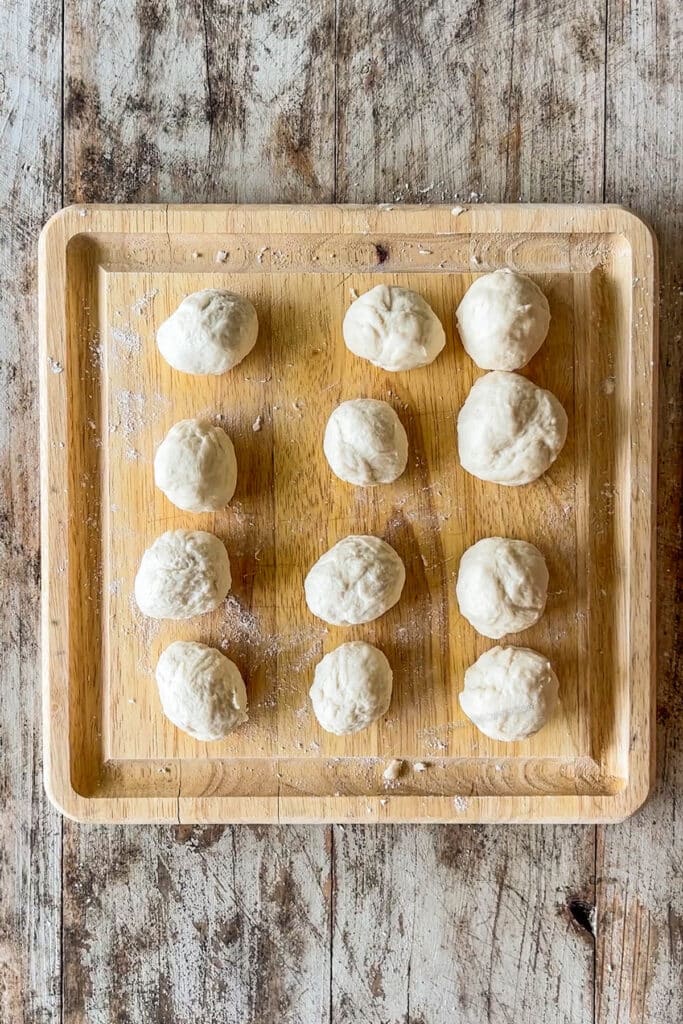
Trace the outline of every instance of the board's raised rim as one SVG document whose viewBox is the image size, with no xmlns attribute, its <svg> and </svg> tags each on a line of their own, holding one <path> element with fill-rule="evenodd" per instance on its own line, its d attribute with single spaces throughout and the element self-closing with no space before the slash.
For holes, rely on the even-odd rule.
<svg viewBox="0 0 683 1024">
<path fill-rule="evenodd" d="M 635 812 L 647 799 L 654 777 L 654 739 L 655 533 L 657 346 L 657 246 L 653 231 L 645 221 L 622 205 L 505 204 L 409 205 L 387 203 L 372 205 L 288 205 L 75 204 L 58 211 L 44 225 L 39 238 L 40 469 L 42 573 L 41 602 L 44 768 L 44 783 L 49 800 L 65 816 L 81 822 L 144 823 L 431 822 L 544 823 L 560 822 L 595 823 L 621 821 Z M 183 797 L 84 797 L 73 788 L 68 771 L 68 672 L 58 639 L 50 632 L 50 609 L 55 601 L 64 607 L 66 582 L 51 578 L 49 570 L 67 509 L 64 495 L 51 490 L 49 481 L 65 471 L 65 454 L 49 444 L 48 409 L 56 409 L 66 417 L 65 375 L 49 373 L 49 365 L 66 359 L 64 316 L 50 309 L 50 292 L 64 296 L 66 281 L 66 249 L 71 238 L 111 228 L 111 217 L 129 229 L 125 217 L 133 211 L 141 220 L 141 233 L 179 231 L 184 219 L 201 214 L 220 220 L 210 231 L 269 231 L 268 214 L 285 211 L 297 221 L 290 229 L 305 233 L 314 214 L 330 218 L 325 230 L 389 230 L 394 210 L 411 218 L 426 214 L 442 218 L 443 233 L 462 234 L 500 230 L 503 217 L 506 231 L 534 232 L 535 214 L 544 217 L 543 233 L 577 234 L 584 232 L 622 234 L 640 261 L 632 267 L 653 318 L 646 328 L 631 317 L 632 359 L 647 330 L 650 371 L 634 383 L 649 412 L 646 425 L 649 443 L 635 456 L 648 472 L 651 494 L 644 499 L 646 529 L 630 539 L 646 557 L 645 579 L 648 584 L 645 610 L 631 620 L 630 651 L 647 651 L 648 678 L 630 687 L 631 715 L 639 726 L 630 744 L 628 783 L 619 793 L 601 796 L 546 795 L 502 797 L 498 795 L 469 797 L 456 809 L 450 796 L 392 796 L 384 806 L 378 797 Z M 547 800 L 554 800 L 555 813 L 547 815 Z M 316 805 L 315 813 L 300 806 L 308 802 Z M 402 814 L 401 801 L 411 803 Z"/>
</svg>

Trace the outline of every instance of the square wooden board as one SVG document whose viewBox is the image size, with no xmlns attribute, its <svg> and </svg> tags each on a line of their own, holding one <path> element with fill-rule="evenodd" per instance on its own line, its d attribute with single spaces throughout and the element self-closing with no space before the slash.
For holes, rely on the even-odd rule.
<svg viewBox="0 0 683 1024">
<path fill-rule="evenodd" d="M 47 224 L 40 241 L 40 365 L 42 428 L 43 660 L 47 791 L 61 811 L 78 819 L 110 822 L 429 821 L 601 821 L 622 819 L 643 802 L 650 787 L 653 760 L 653 544 L 656 250 L 649 228 L 619 207 L 535 206 L 385 207 L 284 206 L 87 206 L 66 208 Z M 532 275 L 548 296 L 552 317 L 549 338 L 524 373 L 559 396 L 570 417 L 567 445 L 547 475 L 525 488 L 504 488 L 478 481 L 460 469 L 455 443 L 455 417 L 479 371 L 463 350 L 454 327 L 454 310 L 474 276 L 507 265 Z M 561 709 L 543 731 L 524 742 L 504 744 L 488 740 L 462 715 L 457 700 L 465 668 L 490 646 L 459 614 L 453 589 L 460 555 L 472 542 L 491 534 L 528 539 L 544 551 L 552 578 L 547 612 L 539 624 L 509 641 L 546 653 L 561 680 Z M 251 721 L 223 742 L 203 744 L 176 730 L 161 712 L 152 671 L 162 647 L 181 637 L 218 645 L 240 666 L 248 686 Z M 159 533 L 173 528 L 207 528 L 226 541 L 233 569 L 233 591 L 219 612 L 183 622 L 158 622 L 139 615 L 131 589 L 141 554 Z M 394 546 L 405 562 L 408 580 L 400 604 L 375 623 L 351 629 L 329 628 L 311 615 L 304 602 L 302 578 L 319 555 L 348 533 L 376 533 Z M 197 378 L 171 370 L 156 350 L 155 330 L 186 294 L 213 285 L 247 294 L 258 310 L 260 329 L 256 348 L 233 372 L 220 377 Z M 445 325 L 448 346 L 429 368 L 390 375 L 353 356 L 344 346 L 340 326 L 352 297 L 381 282 L 407 285 L 425 296 Z M 200 414 L 224 424 L 236 446 L 239 476 L 232 506 L 222 513 L 193 515 L 179 511 L 153 486 L 153 450 L 176 420 Z M 307 697 L 316 661 L 344 640 L 364 638 L 383 649 L 394 668 L 394 694 L 388 715 L 363 733 L 337 738 L 320 730 Z M 410 457 L 407 472 L 392 486 L 359 490 L 334 478 L 320 444 L 327 417 L 339 401 L 372 396 L 391 402 L 409 433 Z M 382 772 L 394 756 L 407 762 L 397 783 L 388 786 Z"/>
</svg>

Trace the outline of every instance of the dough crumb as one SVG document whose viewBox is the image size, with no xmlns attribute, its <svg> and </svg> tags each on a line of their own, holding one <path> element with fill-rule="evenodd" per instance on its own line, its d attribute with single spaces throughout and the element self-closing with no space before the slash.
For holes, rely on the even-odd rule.
<svg viewBox="0 0 683 1024">
<path fill-rule="evenodd" d="M 253 422 L 252 427 L 253 432 L 259 432 L 262 428 L 263 422 L 263 418 L 260 413 Z"/>
<path fill-rule="evenodd" d="M 456 217 L 462 214 L 466 209 L 462 206 L 454 206 L 451 210 L 451 214 Z"/>
<path fill-rule="evenodd" d="M 397 759 L 393 759 L 389 764 L 383 773 L 383 778 L 387 781 L 392 782 L 397 780 L 401 774 L 404 766 L 403 760 Z"/>
<path fill-rule="evenodd" d="M 59 374 L 63 372 L 64 367 L 60 362 L 55 360 L 51 357 L 49 357 L 50 368 L 53 374 Z"/>
<path fill-rule="evenodd" d="M 432 250 L 424 248 L 419 248 L 417 252 L 421 255 L 428 255 L 432 254 Z"/>
<path fill-rule="evenodd" d="M 381 806 L 385 806 L 389 803 L 388 798 L 381 798 L 379 802 Z"/>
<path fill-rule="evenodd" d="M 256 259 L 259 264 L 263 264 L 264 254 L 268 251 L 269 247 L 264 245 L 258 252 L 256 256 Z"/>
<path fill-rule="evenodd" d="M 423 762 L 419 761 L 414 763 L 412 767 L 414 772 L 418 772 L 419 773 L 424 772 L 428 769 L 429 765 Z"/>
<path fill-rule="evenodd" d="M 358 293 L 355 288 L 351 287 L 349 290 L 350 296 L 353 301 L 355 301 L 359 297 Z"/>
<path fill-rule="evenodd" d="M 199 259 L 202 255 L 203 254 L 197 251 L 193 251 L 191 254 L 191 258 L 195 260 Z"/>
<path fill-rule="evenodd" d="M 615 390 L 616 378 L 613 376 L 608 376 L 601 382 L 600 389 L 603 395 L 609 395 L 613 394 Z"/>
<path fill-rule="evenodd" d="M 222 263 L 226 262 L 229 254 L 226 250 L 218 250 L 215 255 L 215 263 Z"/>
</svg>

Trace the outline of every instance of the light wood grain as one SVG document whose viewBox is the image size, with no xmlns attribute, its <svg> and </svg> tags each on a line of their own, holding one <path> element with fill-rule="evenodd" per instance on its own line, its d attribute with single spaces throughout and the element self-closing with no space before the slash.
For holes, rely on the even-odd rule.
<svg viewBox="0 0 683 1024">
<path fill-rule="evenodd" d="M 72 207 L 50 223 L 40 240 L 45 552 L 45 669 L 50 791 L 67 814 L 114 821 L 125 805 L 135 820 L 169 820 L 174 785 L 179 820 L 345 820 L 379 816 L 387 820 L 555 820 L 621 817 L 642 802 L 649 786 L 651 469 L 654 249 L 645 225 L 619 209 L 543 207 L 432 208 L 116 207 Z M 494 487 L 466 475 L 457 464 L 453 423 L 476 374 L 453 334 L 452 313 L 475 273 L 508 264 L 537 276 L 550 300 L 551 336 L 527 372 L 561 398 L 573 425 L 562 456 L 542 480 L 523 489 Z M 458 708 L 457 696 L 466 667 L 488 646 L 459 616 L 453 594 L 458 559 L 481 536 L 504 534 L 533 540 L 546 550 L 554 583 L 547 615 L 524 639 L 549 655 L 562 682 L 562 708 L 543 731 L 526 741 L 503 747 L 479 734 Z M 236 582 L 226 608 L 188 623 L 149 623 L 135 610 L 131 589 L 141 554 L 165 528 L 210 528 L 227 543 Z M 227 649 L 245 674 L 253 708 L 250 725 L 208 748 L 175 729 L 161 713 L 152 675 L 160 650 L 176 638 L 199 639 Z M 399 606 L 373 625 L 351 630 L 322 628 L 306 608 L 301 580 L 318 556 L 341 537 L 357 532 L 384 536 L 407 564 L 408 581 Z M 424 293 L 448 329 L 449 344 L 436 364 L 418 373 L 389 375 L 352 356 L 342 343 L 340 325 L 352 295 L 388 279 Z M 198 380 L 168 368 L 155 347 L 155 330 L 187 293 L 219 284 L 238 289 L 254 302 L 261 318 L 260 343 L 234 374 Z M 235 500 L 225 513 L 196 516 L 178 512 L 153 485 L 153 452 L 174 421 L 197 414 L 219 416 L 237 443 L 239 475 Z M 409 431 L 410 468 L 396 484 L 371 490 L 352 489 L 332 475 L 320 449 L 325 421 L 340 399 L 370 394 L 393 401 Z M 316 658 L 351 636 L 375 641 L 395 667 L 391 713 L 367 732 L 340 738 L 323 733 L 310 712 L 307 695 Z M 422 786 L 382 805 L 381 759 L 438 755 L 470 768 L 464 789 L 449 789 L 448 765 L 435 765 Z M 240 807 L 238 790 L 224 791 L 209 762 L 233 759 L 299 759 L 275 789 L 269 781 Z M 329 758 L 349 758 L 358 775 L 351 793 L 321 770 Z M 585 763 L 597 765 L 594 792 L 562 796 L 566 759 L 571 777 L 586 779 Z M 185 807 L 185 783 L 202 762 L 208 765 L 207 787 Z M 632 278 L 642 290 L 645 316 L 631 316 Z M 491 759 L 503 758 L 506 770 L 491 784 Z M 136 773 L 147 760 L 146 789 Z M 539 791 L 524 792 L 531 772 Z"/>
<path fill-rule="evenodd" d="M 0 1020 L 20 1024 L 51 1024 L 60 1014 L 61 900 L 61 821 L 47 799 L 43 788 L 40 724 L 39 613 L 40 548 L 39 544 L 38 403 L 36 341 L 35 240 L 43 222 L 61 205 L 60 138 L 60 58 L 61 4 L 46 0 L 31 4 L 17 0 L 0 4 L 0 34 L 3 56 L 0 66 L 0 358 L 0 588 L 0 893 Z"/>
</svg>

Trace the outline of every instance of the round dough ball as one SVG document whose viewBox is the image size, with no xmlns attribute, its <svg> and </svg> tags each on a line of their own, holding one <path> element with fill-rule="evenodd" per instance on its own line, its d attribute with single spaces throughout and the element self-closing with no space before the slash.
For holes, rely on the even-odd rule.
<svg viewBox="0 0 683 1024">
<path fill-rule="evenodd" d="M 304 584 L 307 604 L 312 613 L 332 625 L 349 625 L 369 622 L 381 616 L 399 601 L 405 581 L 405 570 L 402 560 L 391 546 L 375 536 L 359 536 L 351 535 L 337 543 L 318 560 L 308 573 Z"/>
<path fill-rule="evenodd" d="M 381 651 L 366 642 L 356 641 L 343 644 L 326 655 L 316 666 L 313 685 L 309 691 L 315 715 L 323 729 L 337 735 L 354 733 L 368 726 L 387 711 L 391 700 L 393 676 L 389 662 Z"/>
<path fill-rule="evenodd" d="M 408 440 L 405 430 L 393 408 L 387 402 L 371 399 L 358 399 L 344 402 L 333 411 L 328 421 L 324 435 L 323 450 L 333 472 L 342 480 L 361 486 L 367 486 L 395 481 L 405 471 L 408 455 Z"/>
<path fill-rule="evenodd" d="M 549 576 L 543 554 L 533 545 L 525 541 L 495 537 L 481 540 L 469 548 L 461 558 L 456 588 L 456 593 L 461 613 L 480 634 L 494 639 L 529 628 L 541 618 L 546 605 Z"/>
<path fill-rule="evenodd" d="M 225 507 L 234 494 L 237 478 L 237 464 L 232 441 L 222 428 L 200 419 L 188 419 L 177 422 L 170 430 L 157 450 L 154 461 L 154 477 L 156 485 L 177 508 L 192 512 L 215 511 Z"/>
<path fill-rule="evenodd" d="M 211 741 L 223 738 L 236 728 L 247 721 L 247 695 L 243 679 L 236 665 L 216 649 L 201 643 L 178 641 L 173 643 L 162 652 L 156 667 L 156 679 L 163 711 L 173 724 L 198 740 Z"/>
<path fill-rule="evenodd" d="M 555 460 L 565 443 L 568 423 L 565 411 L 555 396 L 518 374 L 500 371 L 493 371 L 476 380 L 459 414 L 457 424 L 459 457 L 463 468 L 480 479 L 510 486 L 527 484 L 541 476 Z"/>
<path fill-rule="evenodd" d="M 503 269 L 478 277 L 466 292 L 456 312 L 458 328 L 464 348 L 477 365 L 484 369 L 515 370 L 524 366 L 540 348 L 547 335 L 550 321 L 549 305 L 545 295 L 531 279 L 510 269 Z"/>
<path fill-rule="evenodd" d="M 225 598 L 231 586 L 231 571 L 227 552 L 222 542 L 213 534 L 203 531 L 176 530 L 165 532 L 144 552 L 135 581 L 134 590 L 136 602 L 143 613 L 154 618 L 183 619 L 215 610 Z"/>
<path fill-rule="evenodd" d="M 558 680 L 548 660 L 540 654 L 528 648 L 496 646 L 483 654 L 465 673 L 464 689 L 458 697 L 462 710 L 481 732 L 495 740 L 511 741 L 524 739 L 541 729 L 551 716 L 558 703 Z"/>
<path fill-rule="evenodd" d="M 356 299 L 348 309 L 343 322 L 343 334 L 346 345 L 353 353 L 388 371 L 404 371 L 430 364 L 445 346 L 445 334 L 442 324 L 427 302 L 419 294 L 399 286 L 378 285 Z"/>
<path fill-rule="evenodd" d="M 252 349 L 256 342 L 258 330 L 257 314 L 251 302 L 243 296 L 222 289 L 206 289 L 187 296 L 171 316 L 160 325 L 157 332 L 157 344 L 162 355 L 171 366 L 178 370 L 195 375 L 222 374 L 236 366 Z"/>
</svg>

